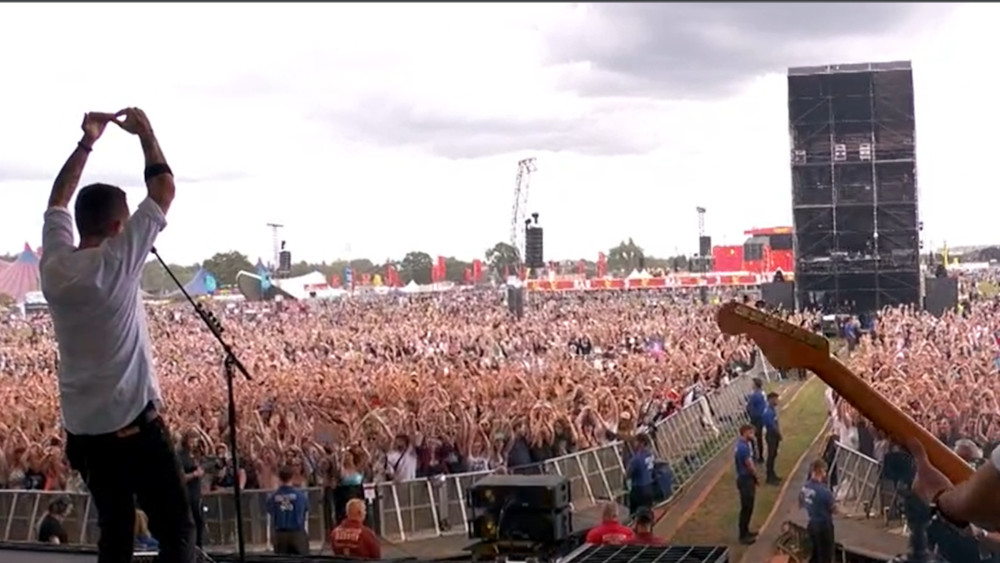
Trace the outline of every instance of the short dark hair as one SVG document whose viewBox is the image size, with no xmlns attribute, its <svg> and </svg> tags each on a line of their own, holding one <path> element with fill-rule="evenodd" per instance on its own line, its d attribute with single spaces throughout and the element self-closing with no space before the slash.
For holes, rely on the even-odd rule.
<svg viewBox="0 0 1000 563">
<path fill-rule="evenodd" d="M 635 520 L 636 524 L 643 525 L 653 525 L 655 522 L 655 515 L 653 511 L 648 507 L 643 506 L 639 508 L 636 512 L 635 516 Z"/>
<path fill-rule="evenodd" d="M 766 396 L 767 399 L 775 399 L 779 398 L 779 394 L 777 392 L 771 391 L 773 392 L 769 392 Z"/>
<path fill-rule="evenodd" d="M 813 474 L 825 471 L 829 468 L 827 464 L 824 459 L 816 459 L 811 463 L 810 470 Z"/>
<path fill-rule="evenodd" d="M 77 196 L 74 209 L 76 226 L 81 237 L 96 236 L 110 236 L 112 223 L 119 218 L 122 208 L 127 209 L 127 195 L 121 188 L 109 184 L 95 183 L 82 188 Z"/>
<path fill-rule="evenodd" d="M 648 435 L 643 433 L 635 435 L 635 440 L 638 446 L 647 447 L 651 445 L 651 441 Z"/>
<path fill-rule="evenodd" d="M 739 427 L 739 435 L 743 435 L 745 433 L 749 431 L 754 430 L 754 426 L 750 424 L 744 424 Z"/>
<path fill-rule="evenodd" d="M 280 483 L 286 483 L 290 482 L 293 478 L 295 473 L 293 469 L 289 465 L 284 465 L 279 469 L 278 476 Z"/>
<path fill-rule="evenodd" d="M 68 511 L 70 506 L 69 502 L 63 497 L 58 497 L 49 504 L 48 511 L 52 514 L 57 516 L 61 516 L 65 515 Z"/>
</svg>

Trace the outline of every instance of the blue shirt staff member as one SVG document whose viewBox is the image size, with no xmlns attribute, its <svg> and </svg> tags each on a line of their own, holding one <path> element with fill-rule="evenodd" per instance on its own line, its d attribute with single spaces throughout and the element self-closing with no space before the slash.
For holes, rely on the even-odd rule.
<svg viewBox="0 0 1000 563">
<path fill-rule="evenodd" d="M 775 465 L 777 454 L 782 437 L 778 419 L 778 393 L 772 392 L 767 394 L 767 404 L 762 417 L 762 422 L 765 433 L 765 441 L 767 450 L 766 461 L 766 482 L 770 485 L 774 485 L 778 484 L 782 481 L 775 471 Z"/>
<path fill-rule="evenodd" d="M 636 450 L 628 464 L 627 477 L 629 481 L 629 508 L 631 513 L 636 514 L 642 507 L 651 508 L 653 503 L 653 484 L 655 459 L 650 450 L 650 441 L 648 435 L 640 434 L 634 438 Z"/>
<path fill-rule="evenodd" d="M 115 113 L 87 113 L 82 121 L 83 136 L 55 179 L 44 217 L 40 266 L 41 289 L 48 303 L 59 348 L 58 382 L 63 423 L 66 433 L 66 459 L 85 481 L 98 513 L 98 563 L 130 562 L 133 553 L 136 499 L 148 516 L 151 532 L 160 542 L 160 560 L 183 563 L 195 561 L 194 529 L 178 457 L 173 446 L 170 432 L 160 417 L 161 397 L 154 366 L 145 312 L 139 294 L 140 278 L 149 253 L 163 227 L 175 193 L 174 180 L 146 114 L 135 107 Z M 81 189 L 75 201 L 74 218 L 67 209 L 77 187 L 89 154 L 110 122 L 138 138 L 144 154 L 147 196 L 131 215 L 124 190 L 107 184 L 91 184 Z M 80 237 L 79 245 L 74 244 L 74 222 Z"/>
<path fill-rule="evenodd" d="M 753 378 L 753 384 L 754 388 L 748 397 L 747 410 L 749 420 L 755 431 L 754 446 L 754 453 L 757 464 L 764 463 L 763 452 L 763 445 L 761 441 L 764 435 L 763 430 L 763 419 L 764 413 L 767 407 L 767 402 L 763 387 L 763 381 L 759 378 Z"/>
<path fill-rule="evenodd" d="M 737 488 L 739 493 L 740 511 L 738 524 L 739 528 L 739 541 L 743 544 L 748 545 L 755 542 L 757 534 L 749 529 L 754 507 L 756 489 L 759 483 L 753 453 L 754 429 L 752 425 L 747 424 L 740 427 L 735 449 L 735 467 L 737 478 Z"/>
<path fill-rule="evenodd" d="M 810 563 L 833 563 L 835 548 L 834 515 L 836 510 L 835 497 L 832 491 L 826 484 L 827 474 L 827 464 L 822 459 L 814 461 L 811 465 L 809 478 L 800 491 L 799 498 L 799 505 L 806 511 L 808 518 L 807 531 L 812 547 L 811 555 L 809 559 Z"/>
<path fill-rule="evenodd" d="M 285 466 L 279 470 L 280 487 L 267 499 L 267 509 L 271 519 L 272 529 L 272 544 L 275 554 L 292 555 L 308 555 L 309 543 L 306 527 L 308 512 L 308 501 L 306 491 L 293 487 L 292 482 L 294 475 L 292 468 Z"/>
</svg>

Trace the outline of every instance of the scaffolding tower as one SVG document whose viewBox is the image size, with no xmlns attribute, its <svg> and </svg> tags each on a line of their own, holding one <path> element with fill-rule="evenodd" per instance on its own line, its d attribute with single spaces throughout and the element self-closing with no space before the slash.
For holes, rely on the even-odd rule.
<svg viewBox="0 0 1000 563">
<path fill-rule="evenodd" d="M 890 304 L 920 303 L 920 253 L 913 83 L 911 63 L 904 62 L 848 64 L 793 68 L 788 71 L 789 112 L 796 290 L 799 305 L 869 312 Z"/>
</svg>

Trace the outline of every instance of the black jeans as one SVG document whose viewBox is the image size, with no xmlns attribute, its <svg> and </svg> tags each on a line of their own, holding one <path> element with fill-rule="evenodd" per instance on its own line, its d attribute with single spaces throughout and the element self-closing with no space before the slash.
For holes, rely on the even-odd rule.
<svg viewBox="0 0 1000 563">
<path fill-rule="evenodd" d="M 759 463 L 763 462 L 764 450 L 763 438 L 764 436 L 763 423 L 761 419 L 757 418 L 751 418 L 751 424 L 753 425 L 755 433 L 753 442 L 755 451 L 754 454 L 755 460 Z"/>
<path fill-rule="evenodd" d="M 832 523 L 826 524 L 821 524 L 810 522 L 807 526 L 807 531 L 812 546 L 809 563 L 834 563 L 835 540 L 834 527 Z"/>
<path fill-rule="evenodd" d="M 644 485 L 642 486 L 633 486 L 629 492 L 628 498 L 630 514 L 635 515 L 640 508 L 652 508 L 653 504 L 653 489 L 652 485 Z"/>
<path fill-rule="evenodd" d="M 272 545 L 275 554 L 286 555 L 308 555 L 309 551 L 309 539 L 305 531 L 289 531 L 279 530 L 274 533 Z"/>
<path fill-rule="evenodd" d="M 340 515 L 337 511 L 337 507 L 335 493 L 335 489 L 328 484 L 323 487 L 322 507 L 325 529 L 324 537 L 326 537 L 332 529 L 336 527 L 339 521 Z"/>
<path fill-rule="evenodd" d="M 98 563 L 132 563 L 136 501 L 148 517 L 150 532 L 159 542 L 159 560 L 165 563 L 192 563 L 197 560 L 194 545 L 194 526 L 181 467 L 166 426 L 160 418 L 151 419 L 145 413 L 118 433 L 90 436 L 67 434 L 66 455 L 71 467 L 80 473 L 87 486 L 97 511 L 100 536 L 98 543 Z"/>
<path fill-rule="evenodd" d="M 747 538 L 750 534 L 749 527 L 753 512 L 755 502 L 756 482 L 753 477 L 747 476 L 742 476 L 737 478 L 737 486 L 739 494 L 740 506 L 739 523 L 739 539 Z"/>
<path fill-rule="evenodd" d="M 768 432 L 765 439 L 767 445 L 766 466 L 766 477 L 769 481 L 778 477 L 775 471 L 775 464 L 780 441 L 777 435 L 772 433 Z"/>
<path fill-rule="evenodd" d="M 195 545 L 200 548 L 204 546 L 204 537 L 205 527 L 203 513 L 204 509 L 201 500 L 201 495 L 190 495 L 189 491 L 189 500 L 191 512 L 195 533 Z"/>
</svg>

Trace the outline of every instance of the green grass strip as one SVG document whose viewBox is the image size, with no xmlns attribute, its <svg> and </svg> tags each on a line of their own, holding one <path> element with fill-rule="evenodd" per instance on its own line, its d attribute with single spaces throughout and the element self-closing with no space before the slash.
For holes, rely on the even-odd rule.
<svg viewBox="0 0 1000 563">
<path fill-rule="evenodd" d="M 671 540 L 675 545 L 732 545 L 736 543 L 739 508 L 734 465 L 730 464 L 726 472 L 701 505 Z M 784 435 L 776 462 L 776 472 L 784 478 L 792 472 L 800 457 L 807 452 L 816 436 L 823 428 L 827 419 L 827 414 L 823 395 L 826 387 L 818 378 L 812 377 L 781 413 L 780 419 Z M 759 529 L 777 502 L 782 486 L 762 485 L 758 488 L 751 529 Z M 761 466 L 759 472 L 763 480 L 765 470 Z M 733 455 L 724 451 L 723 455 Z"/>
</svg>

